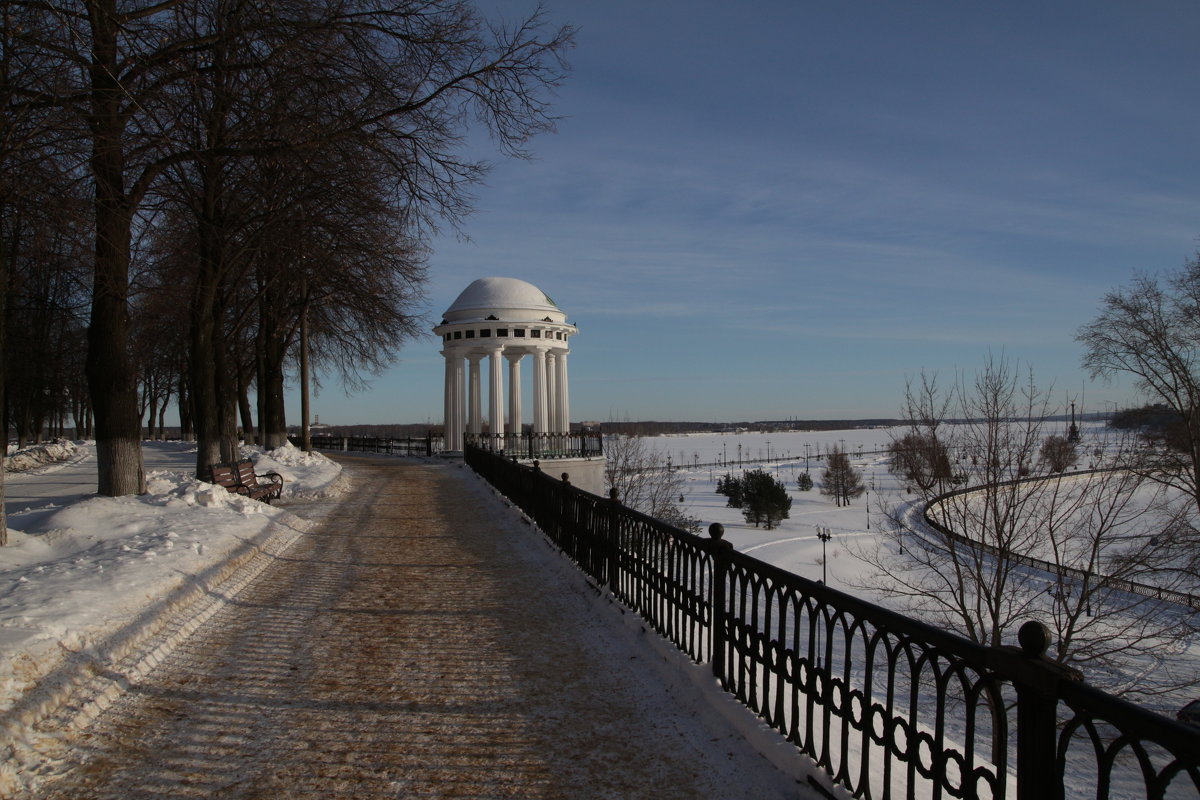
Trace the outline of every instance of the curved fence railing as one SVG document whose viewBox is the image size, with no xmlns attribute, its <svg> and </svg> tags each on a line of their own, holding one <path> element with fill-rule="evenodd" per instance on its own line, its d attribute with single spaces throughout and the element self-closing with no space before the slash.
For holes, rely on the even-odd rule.
<svg viewBox="0 0 1200 800">
<path fill-rule="evenodd" d="M 983 552 L 1059 576 L 1072 578 L 1085 586 L 1094 585 L 1102 581 L 1106 588 L 1173 603 L 1193 609 L 1200 609 L 1200 597 L 1189 593 L 1155 586 L 1117 577 L 1105 576 L 1027 555 L 1003 549 L 956 532 L 937 519 L 938 514 L 930 512 L 939 505 L 957 497 L 965 496 L 983 491 L 984 487 L 975 486 L 959 488 L 933 497 L 926 504 L 922 514 L 925 524 L 950 539 Z M 996 486 L 1009 486 L 1055 479 L 1044 475 L 1001 482 Z M 1119 471 L 1120 467 L 1094 470 L 1085 470 L 1069 473 L 1068 477 L 1083 477 L 1090 474 Z"/>
<path fill-rule="evenodd" d="M 1022 629 L 1020 647 L 987 648 L 736 552 L 720 538 L 720 525 L 709 539 L 692 535 L 485 450 L 467 447 L 466 462 L 531 517 L 567 557 L 697 663 L 708 663 L 722 686 L 826 770 L 834 781 L 861 798 L 937 798 L 1196 797 L 1200 792 L 1200 737 L 1194 729 L 1090 688 L 1045 657 L 1049 637 L 1043 625 L 1028 622 Z"/>
</svg>

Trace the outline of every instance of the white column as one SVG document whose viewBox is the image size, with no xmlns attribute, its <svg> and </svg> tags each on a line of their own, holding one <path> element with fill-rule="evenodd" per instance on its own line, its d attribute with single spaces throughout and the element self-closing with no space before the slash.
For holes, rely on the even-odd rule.
<svg viewBox="0 0 1200 800">
<path fill-rule="evenodd" d="M 522 413 L 521 400 L 520 362 L 525 354 L 518 352 L 505 352 L 505 356 L 509 362 L 509 404 L 508 429 L 510 434 L 519 436 L 521 432 Z"/>
<path fill-rule="evenodd" d="M 468 353 L 466 357 L 469 363 L 469 399 L 468 432 L 473 435 L 482 434 L 481 393 L 481 375 L 480 364 L 484 354 L 480 353 Z"/>
<path fill-rule="evenodd" d="M 557 373 L 558 371 L 556 385 L 558 396 L 556 407 L 558 414 L 558 428 L 565 433 L 570 433 L 569 393 L 568 388 L 567 356 L 570 350 L 562 350 L 556 359 Z"/>
<path fill-rule="evenodd" d="M 532 350 L 534 355 L 533 376 L 534 411 L 533 430 L 534 434 L 543 434 L 547 432 L 546 405 L 546 373 L 545 348 L 537 347 Z"/>
<path fill-rule="evenodd" d="M 503 389 L 503 375 L 501 363 L 502 355 L 502 348 L 495 348 L 490 352 L 489 363 L 490 386 L 489 391 L 489 432 L 493 439 L 502 435 L 504 431 L 503 410 L 504 406 Z"/>
<path fill-rule="evenodd" d="M 442 351 L 445 362 L 444 391 L 444 416 L 443 433 L 445 441 L 444 446 L 446 450 L 452 450 L 454 409 L 454 355 L 452 349 L 448 347 Z"/>
<path fill-rule="evenodd" d="M 461 451 L 463 447 L 464 423 L 464 373 L 463 360 L 460 354 L 455 352 L 453 362 L 453 424 L 452 428 L 453 434 L 447 445 L 448 450 Z"/>
<path fill-rule="evenodd" d="M 558 432 L 557 420 L 558 416 L 557 410 L 556 375 L 556 357 L 554 351 L 550 350 L 546 354 L 546 384 L 545 388 L 546 402 L 547 431 L 551 433 Z"/>
</svg>

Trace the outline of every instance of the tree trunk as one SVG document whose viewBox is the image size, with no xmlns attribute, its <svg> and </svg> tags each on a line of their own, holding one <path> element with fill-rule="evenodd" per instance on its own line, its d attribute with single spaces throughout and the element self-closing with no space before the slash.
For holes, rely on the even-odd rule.
<svg viewBox="0 0 1200 800">
<path fill-rule="evenodd" d="M 229 427 L 222 407 L 228 397 L 235 397 L 235 392 L 226 390 L 222 384 L 227 371 L 225 338 L 222 323 L 222 286 L 223 262 L 218 198 L 220 166 L 213 156 L 200 159 L 198 166 L 201 195 L 197 218 L 197 237 L 198 271 L 192 308 L 191 331 L 191 386 L 193 402 L 193 418 L 198 446 L 197 455 L 197 475 L 205 475 L 210 464 L 236 459 L 236 448 L 229 443 Z"/>
<path fill-rule="evenodd" d="M 222 458 L 225 462 L 232 463 L 240 458 L 237 420 L 237 393 L 236 380 L 227 368 L 217 372 L 217 393 L 219 402 L 220 442 Z M 226 364 L 230 360 L 227 353 Z"/>
<path fill-rule="evenodd" d="M 154 439 L 154 423 L 157 415 L 158 405 L 157 388 L 153 379 L 147 376 L 145 387 L 145 401 L 143 405 L 143 412 L 146 418 L 145 429 L 146 427 L 145 439 Z"/>
<path fill-rule="evenodd" d="M 301 414 L 301 445 L 304 452 L 311 452 L 310 420 L 308 342 L 308 306 L 307 287 L 304 291 L 305 297 L 300 322 L 300 362 Z"/>
<path fill-rule="evenodd" d="M 192 422 L 197 442 L 197 475 L 206 475 L 209 465 L 222 461 L 219 434 L 219 418 L 217 388 L 217 374 L 224 348 L 216 346 L 214 326 L 215 289 L 206 273 L 203 254 L 201 260 L 201 276 L 197 282 L 197 290 L 192 307 L 191 330 L 191 392 Z"/>
<path fill-rule="evenodd" d="M 243 435 L 247 443 L 262 444 L 260 438 L 256 434 L 253 418 L 248 398 L 248 380 L 243 368 L 239 366 L 238 371 L 237 394 L 238 407 L 241 419 Z"/>
<path fill-rule="evenodd" d="M 166 438 L 165 433 L 165 412 L 169 402 L 170 394 L 164 397 L 158 413 L 156 439 L 163 442 Z"/>
<path fill-rule="evenodd" d="M 271 449 L 282 446 L 287 442 L 287 429 L 284 398 L 284 367 L 285 345 L 273 337 L 269 337 L 263 360 L 263 373 L 259 378 L 259 391 L 264 410 L 260 420 L 260 426 L 264 447 Z"/>
<path fill-rule="evenodd" d="M 284 366 L 287 352 L 288 338 L 285 334 L 286 326 L 282 324 L 274 312 L 274 291 L 268 286 L 262 293 L 259 307 L 260 311 L 258 346 L 259 375 L 257 379 L 260 409 L 259 426 L 264 447 L 272 449 L 282 446 L 287 442 L 287 429 L 284 396 Z"/>
<path fill-rule="evenodd" d="M 255 405 L 257 413 L 259 441 L 266 449 L 271 449 L 267 443 L 267 432 L 269 428 L 267 421 L 267 414 L 266 391 L 264 380 L 265 370 L 265 339 L 267 335 L 262 319 L 261 312 L 262 301 L 260 297 L 259 303 L 260 307 L 259 323 L 256 327 L 254 339 L 255 349 L 255 379 L 257 388 Z"/>
<path fill-rule="evenodd" d="M 7 362 L 5 356 L 7 320 L 8 272 L 7 250 L 3 237 L 0 237 L 0 435 L 0 444 L 3 448 L 0 452 L 0 547 L 6 546 L 8 542 L 5 506 L 5 482 L 8 437 L 5 391 L 5 366 Z"/>
<path fill-rule="evenodd" d="M 126 98 L 117 78 L 124 69 L 118 62 L 118 17 L 114 0 L 94 0 L 87 4 L 92 33 L 92 65 L 90 70 L 92 149 L 90 162 L 94 180 L 95 264 L 85 369 L 95 418 L 99 494 L 118 496 L 145 492 L 145 480 L 141 454 L 136 373 L 129 352 L 128 270 L 129 266 L 132 216 L 125 190 L 124 117 L 122 105 Z"/>
<path fill-rule="evenodd" d="M 187 375 L 180 373 L 178 380 L 178 407 L 180 422 L 180 437 L 182 441 L 194 441 L 193 414 L 191 396 L 189 391 Z"/>
</svg>

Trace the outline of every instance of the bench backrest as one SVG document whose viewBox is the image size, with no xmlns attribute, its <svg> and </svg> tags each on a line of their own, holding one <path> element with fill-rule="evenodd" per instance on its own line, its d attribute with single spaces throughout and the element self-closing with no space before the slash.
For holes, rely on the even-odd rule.
<svg viewBox="0 0 1200 800">
<path fill-rule="evenodd" d="M 226 464 L 214 464 L 209 466 L 211 477 L 211 482 L 225 487 L 236 486 L 239 482 L 239 476 L 235 471 L 233 466 Z"/>
<path fill-rule="evenodd" d="M 245 460 L 239 460 L 236 464 L 237 480 L 244 485 L 251 486 L 257 485 L 257 477 L 255 473 L 253 461 L 247 459 Z"/>
</svg>

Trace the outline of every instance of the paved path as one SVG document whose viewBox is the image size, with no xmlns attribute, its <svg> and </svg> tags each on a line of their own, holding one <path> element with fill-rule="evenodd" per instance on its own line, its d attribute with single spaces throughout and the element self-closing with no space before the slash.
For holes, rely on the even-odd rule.
<svg viewBox="0 0 1200 800">
<path fill-rule="evenodd" d="M 375 797 L 536 798 L 762 798 L 799 796 L 801 786 L 778 771 L 711 713 L 696 713 L 700 694 L 685 684 L 670 698 L 648 662 L 654 656 L 612 606 L 603 606 L 578 574 L 557 567 L 545 543 L 461 466 L 348 457 L 356 492 L 274 563 L 74 741 L 71 767 L 41 795 L 58 798 L 371 798 Z"/>
</svg>

